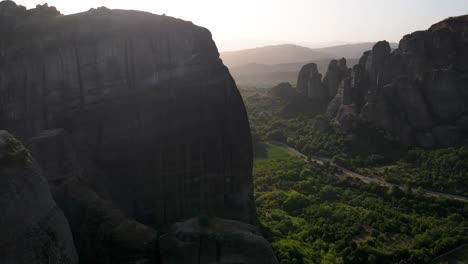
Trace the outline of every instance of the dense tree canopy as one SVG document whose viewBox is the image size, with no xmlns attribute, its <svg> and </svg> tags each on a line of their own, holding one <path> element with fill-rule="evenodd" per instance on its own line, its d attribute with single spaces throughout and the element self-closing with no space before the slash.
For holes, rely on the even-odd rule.
<svg viewBox="0 0 468 264">
<path fill-rule="evenodd" d="M 286 149 L 284 155 L 279 155 L 278 146 L 268 145 L 266 157 L 255 160 L 254 172 L 255 198 L 259 216 L 267 234 L 269 234 L 281 263 L 428 263 L 434 258 L 468 241 L 468 203 L 444 199 L 427 197 L 421 193 L 363 183 L 358 180 L 336 176 L 336 168 L 329 165 L 320 165 L 314 162 L 306 163 L 301 158 L 288 156 Z"/>
<path fill-rule="evenodd" d="M 284 99 L 270 96 L 261 89 L 243 90 L 252 128 L 256 159 L 254 165 L 255 198 L 259 217 L 281 263 L 430 263 L 434 258 L 468 242 L 468 203 L 442 198 L 427 197 L 422 189 L 412 191 L 410 186 L 438 190 L 450 193 L 467 194 L 468 151 L 466 146 L 440 150 L 405 149 L 384 132 L 362 123 L 352 137 L 336 134 L 324 116 L 286 116 L 281 113 L 287 103 Z M 380 177 L 409 186 L 402 189 L 395 187 L 388 188 L 372 184 L 367 184 L 355 179 L 341 177 L 334 166 L 326 163 L 322 165 L 312 162 L 306 162 L 301 158 L 292 156 L 278 145 L 262 143 L 279 141 L 287 144 L 310 156 L 324 156 L 349 169 L 355 169 L 366 175 Z"/>
</svg>

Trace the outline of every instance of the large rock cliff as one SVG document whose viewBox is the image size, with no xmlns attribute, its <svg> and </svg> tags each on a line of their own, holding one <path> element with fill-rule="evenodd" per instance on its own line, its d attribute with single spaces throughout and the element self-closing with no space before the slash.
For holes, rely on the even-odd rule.
<svg viewBox="0 0 468 264">
<path fill-rule="evenodd" d="M 137 220 L 159 226 L 202 213 L 251 222 L 255 219 L 252 197 L 252 156 L 248 121 L 241 97 L 227 69 L 222 63 L 209 31 L 184 21 L 169 17 L 134 11 L 111 10 L 100 8 L 79 14 L 64 16 L 46 7 L 33 11 L 16 8 L 8 1 L 0 4 L 1 19 L 8 21 L 11 25 L 1 27 L 0 54 L 0 125 L 25 140 L 46 129 L 61 128 L 68 132 L 79 156 L 92 160 L 87 164 L 104 172 L 112 183 L 108 187 L 113 200 L 124 212 L 131 214 L 137 207 L 145 212 L 145 216 Z"/>
<path fill-rule="evenodd" d="M 340 132 L 351 133 L 357 122 L 368 122 L 386 130 L 397 139 L 407 145 L 427 147 L 445 147 L 455 145 L 465 139 L 468 132 L 468 15 L 448 19 L 434 25 L 426 31 L 420 31 L 407 35 L 400 41 L 398 49 L 392 51 L 388 42 L 384 41 L 376 43 L 372 50 L 364 53 L 358 64 L 349 70 L 340 63 L 332 61 L 322 87 L 316 86 L 317 91 L 311 94 L 319 93 L 323 86 L 327 86 L 330 98 L 321 98 L 328 106 L 327 113 Z"/>
<path fill-rule="evenodd" d="M 221 234 L 218 248 L 239 256 L 246 245 L 257 245 L 262 249 L 259 253 L 267 262 L 275 262 L 271 248 L 256 232 L 256 215 L 253 200 L 252 171 L 252 149 L 248 119 L 242 99 L 230 74 L 219 58 L 219 54 L 208 30 L 178 19 L 141 12 L 100 8 L 73 15 L 62 16 L 55 8 L 45 5 L 29 10 L 8 1 L 2 1 L 0 7 L 0 128 L 9 130 L 26 142 L 44 170 L 55 200 L 67 216 L 81 263 L 184 263 L 159 251 L 168 247 L 159 236 L 174 229 L 173 224 L 201 216 L 236 223 L 235 230 L 225 231 L 237 237 L 234 248 L 229 249 L 228 235 Z M 229 262 L 234 258 L 216 251 L 202 254 L 223 263 Z M 245 263 L 254 263 L 255 257 L 248 255 L 239 258 Z M 176 254 L 188 254 L 181 247 Z M 196 229 L 192 235 L 187 231 L 187 236 L 199 236 Z M 192 252 L 195 260 L 202 253 Z"/>
</svg>

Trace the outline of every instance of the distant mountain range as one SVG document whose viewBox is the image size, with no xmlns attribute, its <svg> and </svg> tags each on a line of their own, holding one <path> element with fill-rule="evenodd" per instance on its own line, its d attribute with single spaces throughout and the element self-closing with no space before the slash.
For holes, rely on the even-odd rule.
<svg viewBox="0 0 468 264">
<path fill-rule="evenodd" d="M 292 44 L 275 45 L 236 51 L 222 52 L 221 57 L 225 65 L 229 67 L 231 73 L 238 84 L 242 86 L 251 86 L 270 87 L 275 85 L 280 82 L 289 82 L 293 84 L 296 82 L 298 72 L 303 65 L 310 62 L 315 62 L 318 66 L 319 70 L 322 74 L 326 71 L 328 63 L 332 59 L 347 58 L 349 68 L 354 65 L 365 51 L 371 50 L 374 43 L 370 42 L 363 43 L 349 44 L 329 47 L 313 49 Z M 390 43 L 393 50 L 398 47 L 398 43 Z"/>
<path fill-rule="evenodd" d="M 256 48 L 237 51 L 223 52 L 221 54 L 224 64 L 229 67 L 234 67 L 253 63 L 262 64 L 279 64 L 294 63 L 328 57 L 328 55 L 313 49 L 292 44 L 284 44 L 282 45 L 268 46 Z"/>
</svg>

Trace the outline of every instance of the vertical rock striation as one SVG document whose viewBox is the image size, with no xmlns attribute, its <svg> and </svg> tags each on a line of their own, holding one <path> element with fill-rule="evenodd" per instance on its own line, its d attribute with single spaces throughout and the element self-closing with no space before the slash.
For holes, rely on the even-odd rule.
<svg viewBox="0 0 468 264">
<path fill-rule="evenodd" d="M 337 94 L 339 92 L 339 88 L 342 80 L 344 79 L 348 72 L 348 68 L 347 66 L 346 59 L 343 58 L 339 60 L 331 60 L 331 61 L 328 67 L 327 72 L 323 80 L 323 84 L 327 91 L 328 99 L 329 100 L 333 99 Z"/>
<path fill-rule="evenodd" d="M 349 74 L 346 64 L 346 60 L 343 58 L 339 60 L 332 60 L 329 65 L 325 76 L 322 80 L 322 76 L 318 71 L 316 63 L 311 63 L 303 66 L 300 71 L 297 82 L 297 89 L 300 94 L 305 96 L 311 100 L 318 108 L 326 109 L 329 104 L 335 105 L 339 102 L 341 102 L 342 90 L 342 82 Z M 337 107 L 330 107 L 333 109 Z M 332 112 L 336 112 L 334 109 Z"/>
<path fill-rule="evenodd" d="M 87 158 L 86 169 L 93 168 L 104 172 L 112 183 L 107 187 L 114 203 L 129 216 L 138 210 L 137 220 L 155 227 L 163 226 L 202 213 L 254 223 L 256 218 L 252 197 L 252 155 L 249 126 L 242 100 L 234 82 L 227 69 L 222 63 L 209 31 L 182 20 L 135 11 L 112 10 L 101 8 L 78 14 L 62 16 L 53 8 L 45 6 L 31 10 L 25 10 L 9 1 L 0 3 L 0 19 L 9 22 L 0 27 L 2 38 L 0 42 L 0 125 L 26 140 L 43 130 L 61 128 L 68 132 L 77 152 L 78 159 Z"/>
<path fill-rule="evenodd" d="M 48 263 L 77 263 L 74 243 L 82 263 L 187 263 L 170 254 L 196 256 L 185 246 L 170 248 L 181 237 L 171 232 L 203 215 L 215 222 L 216 226 L 184 229 L 184 238 L 219 236 L 214 241 L 216 245 L 199 242 L 196 263 L 227 263 L 240 261 L 244 263 L 276 263 L 271 247 L 256 230 L 257 219 L 253 201 L 252 158 L 251 136 L 245 107 L 232 77 L 219 58 L 219 54 L 208 30 L 178 19 L 141 12 L 101 8 L 74 15 L 61 15 L 55 8 L 45 5 L 29 10 L 10 1 L 2 1 L 0 8 L 0 127 L 11 131 L 27 142 L 46 174 L 31 187 L 33 201 L 6 201 L 0 206 L 9 212 L 19 204 L 22 210 L 5 218 L 6 226 L 15 224 L 12 219 L 22 219 L 15 227 L 27 229 L 41 222 L 47 212 L 53 219 L 32 230 L 23 242 L 22 230 L 3 236 L 0 260 L 9 260 L 26 250 L 24 263 L 45 263 L 34 246 L 49 241 L 47 252 L 53 254 Z M 67 220 L 55 206 L 55 201 L 62 208 Z M 12 245 L 3 250 L 7 242 Z M 3 154 L 0 143 L 0 160 Z M 43 235 L 42 226 L 48 230 Z M 48 240 L 51 233 L 55 239 Z"/>
<path fill-rule="evenodd" d="M 322 75 L 318 71 L 316 63 L 311 63 L 302 67 L 299 73 L 297 84 L 297 90 L 302 94 L 307 95 L 310 99 L 316 100 L 323 101 L 327 99 L 328 93 L 322 85 Z"/>
</svg>

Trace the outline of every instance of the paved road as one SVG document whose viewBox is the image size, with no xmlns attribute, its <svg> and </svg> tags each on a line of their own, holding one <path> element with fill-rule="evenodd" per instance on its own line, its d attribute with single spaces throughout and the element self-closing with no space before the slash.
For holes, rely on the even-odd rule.
<svg viewBox="0 0 468 264">
<path fill-rule="evenodd" d="M 283 143 L 276 141 L 270 141 L 266 143 L 269 143 L 275 145 L 281 146 L 287 149 L 291 153 L 298 156 L 302 157 L 306 162 L 310 161 L 314 161 L 320 164 L 325 164 L 323 163 L 328 162 L 332 165 L 340 169 L 343 173 L 342 175 L 349 177 L 356 178 L 366 183 L 374 183 L 383 186 L 390 187 L 394 186 L 403 189 L 405 186 L 401 185 L 390 183 L 382 179 L 375 178 L 366 176 L 353 172 L 334 163 L 328 158 L 320 157 L 313 156 L 309 158 L 308 156 L 293 148 Z M 449 194 L 431 191 L 423 189 L 426 195 L 430 196 L 439 197 L 443 197 L 456 200 L 468 202 L 468 197 L 460 196 Z"/>
<path fill-rule="evenodd" d="M 464 251 L 467 251 L 468 253 L 468 244 L 463 244 L 457 248 L 450 251 L 438 257 L 434 258 L 432 262 L 435 263 L 454 263 L 456 262 L 453 262 L 454 257 L 456 259 L 460 257 L 460 255 L 462 255 Z"/>
</svg>

